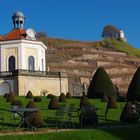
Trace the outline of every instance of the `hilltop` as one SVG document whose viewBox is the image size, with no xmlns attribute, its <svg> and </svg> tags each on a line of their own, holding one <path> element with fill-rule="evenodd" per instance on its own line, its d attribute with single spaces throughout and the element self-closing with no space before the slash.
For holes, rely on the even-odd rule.
<svg viewBox="0 0 140 140">
<path fill-rule="evenodd" d="M 82 91 L 82 84 L 85 82 L 88 86 L 93 75 L 96 69 L 101 66 L 104 67 L 112 80 L 114 84 L 118 83 L 119 87 L 121 96 L 125 96 L 127 91 L 128 86 L 133 75 L 140 63 L 140 50 L 134 48 L 126 42 L 120 41 L 113 39 L 106 39 L 101 41 L 91 42 L 86 42 L 70 40 L 55 38 L 50 38 L 45 36 L 38 38 L 42 41 L 48 46 L 48 50 L 46 52 L 46 62 L 47 70 L 54 71 L 66 72 L 68 74 L 69 80 L 69 88 L 70 92 L 74 95 L 79 95 Z"/>
</svg>

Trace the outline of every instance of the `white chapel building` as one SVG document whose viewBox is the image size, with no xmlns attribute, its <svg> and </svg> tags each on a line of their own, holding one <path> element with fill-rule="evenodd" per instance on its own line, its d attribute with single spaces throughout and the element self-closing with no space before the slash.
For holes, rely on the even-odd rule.
<svg viewBox="0 0 140 140">
<path fill-rule="evenodd" d="M 62 73 L 46 72 L 46 58 L 45 56 L 47 48 L 44 43 L 41 42 L 36 40 L 35 36 L 36 34 L 34 30 L 30 28 L 26 30 L 24 28 L 24 23 L 25 17 L 23 13 L 18 11 L 13 14 L 12 18 L 13 22 L 13 28 L 10 32 L 3 36 L 0 36 L 0 95 L 4 95 L 6 93 L 12 92 L 20 96 L 26 96 L 26 95 L 29 90 L 32 91 L 33 95 L 40 96 L 44 91 L 48 94 L 60 95 L 61 92 L 65 92 L 64 93 L 68 92 L 68 82 L 66 74 Z"/>
</svg>

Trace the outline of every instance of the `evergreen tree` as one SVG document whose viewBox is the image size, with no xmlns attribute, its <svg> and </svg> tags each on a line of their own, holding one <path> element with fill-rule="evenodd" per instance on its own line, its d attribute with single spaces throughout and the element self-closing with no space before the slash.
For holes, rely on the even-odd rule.
<svg viewBox="0 0 140 140">
<path fill-rule="evenodd" d="M 139 66 L 133 77 L 130 83 L 127 93 L 127 100 L 130 101 L 134 101 L 135 100 L 140 101 L 140 68 Z"/>
<path fill-rule="evenodd" d="M 99 67 L 95 73 L 91 82 L 89 86 L 87 96 L 88 94 L 88 98 L 103 98 L 103 96 L 112 97 L 112 96 L 116 97 L 114 85 L 113 84 L 107 73 L 106 73 L 104 69 L 105 68 Z"/>
</svg>

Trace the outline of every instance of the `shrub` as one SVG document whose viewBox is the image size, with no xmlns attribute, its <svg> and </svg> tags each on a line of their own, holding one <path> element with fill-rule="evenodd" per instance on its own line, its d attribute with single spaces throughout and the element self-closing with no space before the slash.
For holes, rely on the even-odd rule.
<svg viewBox="0 0 140 140">
<path fill-rule="evenodd" d="M 53 96 L 50 101 L 48 107 L 48 109 L 58 109 L 59 107 L 59 102 L 56 96 Z"/>
<path fill-rule="evenodd" d="M 13 102 L 11 101 L 15 100 L 16 97 L 14 93 L 9 93 L 7 97 L 7 102 Z"/>
<path fill-rule="evenodd" d="M 49 94 L 48 94 L 47 97 L 49 99 L 50 99 L 55 95 Z"/>
<path fill-rule="evenodd" d="M 32 99 L 33 97 L 33 95 L 31 91 L 27 91 L 29 92 L 27 93 L 26 98 Z"/>
<path fill-rule="evenodd" d="M 134 100 L 139 101 L 140 101 L 140 68 L 139 66 L 133 77 L 131 81 L 127 92 L 127 96 L 126 96 L 128 101 L 136 101 Z"/>
<path fill-rule="evenodd" d="M 80 103 L 80 108 L 83 106 L 87 106 L 91 105 L 87 97 L 88 96 L 83 95 L 81 98 Z"/>
<path fill-rule="evenodd" d="M 14 100 L 11 102 L 11 106 L 15 106 L 22 107 L 23 105 L 23 103 L 19 100 Z"/>
<path fill-rule="evenodd" d="M 115 98 L 113 97 L 109 97 L 107 105 L 107 108 L 117 108 L 117 103 Z"/>
<path fill-rule="evenodd" d="M 61 93 L 60 97 L 59 98 L 59 102 L 66 102 L 66 97 L 64 93 Z"/>
<path fill-rule="evenodd" d="M 9 93 L 5 93 L 3 97 L 6 98 L 8 97 Z"/>
<path fill-rule="evenodd" d="M 70 92 L 67 92 L 66 94 L 66 98 L 69 99 L 71 98 L 71 96 Z"/>
<path fill-rule="evenodd" d="M 120 120 L 124 122 L 137 122 L 139 118 L 139 113 L 137 113 L 136 108 L 136 106 L 133 106 L 135 105 L 130 102 L 129 102 L 127 103 L 126 104 L 124 107 L 120 117 Z"/>
<path fill-rule="evenodd" d="M 89 106 L 82 106 L 81 111 L 79 118 L 80 123 L 83 127 L 83 124 L 88 124 L 89 126 L 89 124 L 95 127 L 96 128 L 98 124 L 98 118 L 97 114 L 95 110 L 95 107 L 91 105 L 87 105 Z"/>
<path fill-rule="evenodd" d="M 81 98 L 81 100 L 88 100 L 88 97 L 85 95 L 84 94 Z"/>
<path fill-rule="evenodd" d="M 102 67 L 99 67 L 95 73 L 89 86 L 87 95 L 89 99 L 90 98 L 102 98 L 105 94 L 108 97 L 112 97 L 112 96 L 116 97 L 115 89 L 113 84 L 111 80 L 108 75 Z"/>
<path fill-rule="evenodd" d="M 104 94 L 101 100 L 101 102 L 108 102 L 108 97 L 105 95 Z"/>
<path fill-rule="evenodd" d="M 42 118 L 41 115 L 40 111 L 36 112 L 35 112 L 30 115 L 29 114 L 28 120 L 30 124 L 38 128 L 43 126 L 44 123 Z M 34 101 L 30 101 L 27 105 L 26 108 L 36 108 L 37 107 Z M 28 126 L 25 121 L 24 124 L 26 126 Z M 28 113 L 30 112 L 26 112 L 24 113 Z"/>
<path fill-rule="evenodd" d="M 34 97 L 34 102 L 41 102 L 42 100 L 42 99 L 39 95 L 38 97 Z"/>
</svg>

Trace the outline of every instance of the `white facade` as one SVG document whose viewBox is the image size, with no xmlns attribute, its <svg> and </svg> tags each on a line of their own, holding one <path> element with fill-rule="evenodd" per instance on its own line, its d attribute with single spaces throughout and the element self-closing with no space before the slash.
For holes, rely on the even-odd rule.
<svg viewBox="0 0 140 140">
<path fill-rule="evenodd" d="M 67 77 L 59 73 L 55 74 L 46 74 L 46 62 L 45 52 L 47 48 L 42 42 L 38 41 L 36 41 L 35 34 L 36 34 L 34 30 L 30 28 L 26 30 L 22 29 L 24 28 L 24 21 L 25 17 L 23 13 L 19 11 L 18 11 L 13 14 L 12 18 L 14 26 L 14 29 L 13 29 L 7 34 L 0 38 L 0 95 L 5 95 L 3 94 L 12 92 L 20 96 L 25 96 L 30 89 L 32 91 L 34 96 L 38 96 L 42 95 L 43 91 L 47 91 L 47 93 L 53 94 L 58 96 L 61 92 L 65 92 L 64 93 L 68 92 L 68 81 Z M 42 72 L 37 72 L 40 71 Z"/>
<path fill-rule="evenodd" d="M 31 56 L 33 56 L 34 60 L 34 70 L 37 71 L 44 71 L 46 70 L 45 55 L 45 51 L 47 48 L 42 42 L 29 40 L 21 39 L 23 40 L 2 41 L 0 41 L 0 71 L 9 71 L 8 62 L 10 56 L 14 56 L 15 58 L 15 69 L 20 69 L 29 70 L 28 58 Z"/>
<path fill-rule="evenodd" d="M 123 30 L 120 30 L 120 39 L 126 42 L 125 34 L 124 34 Z"/>
</svg>

